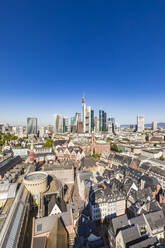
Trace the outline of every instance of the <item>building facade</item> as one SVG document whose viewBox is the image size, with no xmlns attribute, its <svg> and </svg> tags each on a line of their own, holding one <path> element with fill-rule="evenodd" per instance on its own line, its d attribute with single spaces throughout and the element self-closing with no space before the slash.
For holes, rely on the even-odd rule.
<svg viewBox="0 0 165 248">
<path fill-rule="evenodd" d="M 106 132 L 107 130 L 107 115 L 105 111 L 103 110 L 99 110 L 99 131 L 102 132 Z"/>
<path fill-rule="evenodd" d="M 137 116 L 137 132 L 144 132 L 144 116 Z"/>
<path fill-rule="evenodd" d="M 157 123 L 158 122 L 154 121 L 152 123 L 152 129 L 153 131 L 157 130 Z"/>
<path fill-rule="evenodd" d="M 96 221 L 100 220 L 104 220 L 106 218 L 110 219 L 116 216 L 119 216 L 125 214 L 126 207 L 126 203 L 125 198 L 123 194 L 119 192 L 115 193 L 110 191 L 109 189 L 105 188 L 101 189 L 101 188 L 94 191 L 90 194 L 90 204 L 89 202 L 91 216 L 92 220 Z"/>
<path fill-rule="evenodd" d="M 83 128 L 83 132 L 86 133 L 91 133 L 91 115 L 93 116 L 91 113 L 91 108 L 90 106 L 86 106 L 84 97 L 83 96 L 82 103 L 82 114 Z"/>
<path fill-rule="evenodd" d="M 33 118 L 29 117 L 28 119 L 27 117 L 27 135 L 32 134 L 37 135 L 37 118 Z"/>
<path fill-rule="evenodd" d="M 55 134 L 68 132 L 69 130 L 69 119 L 64 117 L 63 115 L 59 114 L 55 114 L 54 116 L 55 120 L 55 124 L 54 129 Z"/>
</svg>

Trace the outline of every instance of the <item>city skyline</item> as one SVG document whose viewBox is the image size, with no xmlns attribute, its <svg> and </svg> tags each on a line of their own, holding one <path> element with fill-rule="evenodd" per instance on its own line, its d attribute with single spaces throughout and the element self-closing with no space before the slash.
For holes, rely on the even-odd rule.
<svg viewBox="0 0 165 248">
<path fill-rule="evenodd" d="M 97 113 L 99 109 L 104 109 L 108 115 L 113 116 L 122 124 L 136 123 L 136 115 L 144 115 L 146 123 L 154 121 L 161 122 L 165 121 L 162 111 L 165 107 L 164 97 L 165 83 L 164 61 L 165 53 L 164 45 L 165 35 L 164 31 L 165 21 L 164 17 L 165 11 L 165 2 L 125 1 L 109 2 L 92 1 L 87 3 L 74 1 L 71 6 L 67 0 L 57 2 L 49 2 L 46 7 L 42 0 L 38 9 L 38 2 L 16 1 L 12 7 L 6 2 L 2 3 L 0 13 L 1 42 L 0 49 L 1 55 L 0 59 L 1 67 L 0 80 L 1 84 L 0 113 L 0 122 L 18 124 L 18 120 L 24 124 L 27 116 L 37 116 L 43 124 L 53 123 L 53 114 L 62 113 L 69 117 L 81 109 L 79 102 L 84 92 L 89 105 L 93 107 Z"/>
<path fill-rule="evenodd" d="M 165 88 L 165 1 L 123 0 L 76 0 L 44 1 L 20 0 L 10 1 L 1 1 L 0 10 L 0 175 L 0 247 L 23 248 L 84 248 L 95 247 L 100 248 L 165 247 L 165 118 L 164 114 L 165 104 L 164 96 Z"/>
<path fill-rule="evenodd" d="M 81 107 L 80 111 L 76 111 L 68 116 L 67 114 L 64 114 L 64 112 L 60 112 L 58 111 L 52 115 L 51 116 L 52 118 L 49 117 L 50 121 L 51 122 L 43 122 L 43 120 L 39 119 L 40 114 L 36 115 L 32 115 L 29 117 L 26 116 L 24 120 L 22 119 L 16 121 L 18 122 L 14 122 L 7 120 L 9 121 L 3 122 L 0 119 L 0 124 L 6 124 L 18 126 L 25 126 L 28 124 L 26 123 L 28 118 L 31 119 L 37 119 L 38 121 L 39 126 L 54 125 L 54 116 L 56 115 L 60 115 L 66 118 L 70 119 L 70 123 L 74 115 L 80 113 L 82 117 L 83 116 L 82 107 L 80 101 L 80 107 Z M 137 125 L 137 118 L 138 116 L 142 116 L 144 119 L 144 124 L 153 124 L 153 122 L 160 123 L 165 123 L 165 121 L 158 121 L 153 120 L 147 121 L 144 115 L 141 115 L 137 114 L 132 122 L 130 122 L 126 121 L 121 123 L 118 119 L 117 120 L 115 115 L 113 115 L 109 114 L 105 109 L 101 108 L 97 108 L 97 110 L 87 103 L 92 111 L 94 111 L 94 117 L 97 117 L 99 120 L 99 115 L 100 111 L 105 111 L 105 112 L 107 115 L 107 121 L 109 117 L 110 118 L 115 118 L 117 124 L 122 126 L 123 125 Z"/>
<path fill-rule="evenodd" d="M 80 110 L 81 111 L 77 111 L 73 112 L 71 108 L 69 116 L 67 113 L 65 115 L 64 112 L 60 112 L 58 111 L 52 115 L 48 117 L 49 121 L 45 122 L 44 123 L 42 119 L 40 119 L 39 118 L 40 114 L 34 116 L 32 114 L 30 118 L 35 118 L 39 119 L 39 124 L 39 126 L 54 125 L 54 116 L 56 115 L 60 115 L 66 118 L 70 119 L 74 118 L 73 117 L 76 113 L 80 113 L 83 119 L 83 110 L 81 104 L 82 98 L 80 102 L 81 110 L 80 108 L 76 108 Z M 141 115 L 137 115 L 132 122 L 129 122 L 127 117 L 127 121 L 121 123 L 118 118 L 117 120 L 115 116 L 116 115 L 109 114 L 105 109 L 96 107 L 96 109 L 87 103 L 86 99 L 83 94 L 83 100 L 85 104 L 86 107 L 93 111 L 94 111 L 94 116 L 99 118 L 100 112 L 101 111 L 105 111 L 107 118 L 115 118 L 116 120 L 116 124 L 121 125 L 136 125 L 137 123 L 137 117 Z M 28 117 L 26 116 L 25 118 L 26 120 L 21 119 L 16 122 L 9 121 L 3 122 L 0 119 L 0 124 L 8 124 L 17 126 L 21 125 L 26 126 L 26 121 Z M 156 121 L 154 120 L 147 121 L 144 115 L 142 115 L 144 118 L 144 124 L 151 124 Z M 165 121 L 158 121 L 156 120 L 157 123 L 165 123 Z M 86 103 L 89 105 L 89 106 L 86 106 Z M 77 104 L 76 106 L 78 106 Z M 51 117 L 53 118 L 50 118 Z"/>
</svg>

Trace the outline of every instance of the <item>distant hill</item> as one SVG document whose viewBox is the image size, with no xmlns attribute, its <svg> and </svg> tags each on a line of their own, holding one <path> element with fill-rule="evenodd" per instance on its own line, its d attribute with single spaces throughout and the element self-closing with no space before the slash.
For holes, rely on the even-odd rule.
<svg viewBox="0 0 165 248">
<path fill-rule="evenodd" d="M 165 123 L 158 123 L 159 128 L 160 127 L 165 128 Z"/>
<path fill-rule="evenodd" d="M 163 128 L 165 128 L 165 123 L 158 123 L 158 127 Z M 120 125 L 120 127 L 125 128 L 129 128 L 130 127 L 129 123 L 128 125 Z M 145 124 L 145 127 L 152 127 L 152 124 Z M 136 126 L 135 124 L 134 126 Z"/>
</svg>

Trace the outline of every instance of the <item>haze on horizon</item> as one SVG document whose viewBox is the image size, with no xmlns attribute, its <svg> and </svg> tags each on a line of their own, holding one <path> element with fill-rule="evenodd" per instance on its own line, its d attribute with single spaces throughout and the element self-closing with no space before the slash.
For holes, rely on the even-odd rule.
<svg viewBox="0 0 165 248">
<path fill-rule="evenodd" d="M 81 97 L 85 94 L 87 104 L 92 106 L 97 115 L 100 108 L 104 109 L 110 116 L 114 116 L 120 124 L 136 123 L 136 115 L 144 115 L 146 124 L 154 121 L 165 122 L 164 114 L 165 104 L 164 98 L 165 86 L 165 50 L 164 46 L 165 42 L 165 1 L 160 1 L 125 0 L 109 1 L 94 0 L 86 1 L 78 1 L 74 0 L 71 2 L 66 0 L 45 2 L 41 0 L 39 5 L 37 1 L 17 0 L 15 2 L 5 1 L 1 3 L 0 14 L 0 29 L 1 33 L 0 50 L 0 123 L 21 124 L 26 124 L 26 118 L 30 116 L 39 117 L 39 124 L 53 124 L 53 114 L 61 113 L 69 117 L 73 116 L 75 112 L 81 112 Z"/>
</svg>

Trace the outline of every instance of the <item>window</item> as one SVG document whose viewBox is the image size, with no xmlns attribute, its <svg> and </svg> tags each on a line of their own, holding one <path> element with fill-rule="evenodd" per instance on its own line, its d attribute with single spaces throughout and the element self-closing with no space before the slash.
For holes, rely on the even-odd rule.
<svg viewBox="0 0 165 248">
<path fill-rule="evenodd" d="M 37 232 L 43 231 L 42 230 L 42 224 L 38 224 L 37 227 Z"/>
</svg>

